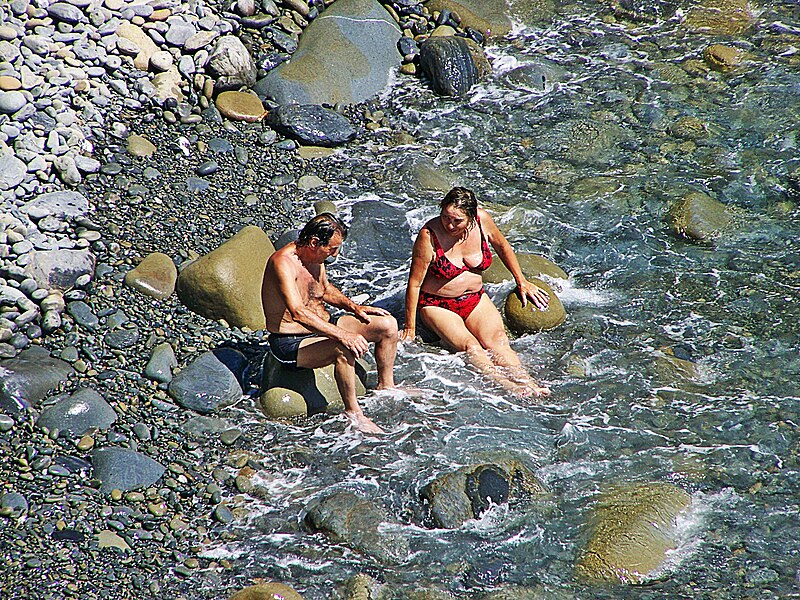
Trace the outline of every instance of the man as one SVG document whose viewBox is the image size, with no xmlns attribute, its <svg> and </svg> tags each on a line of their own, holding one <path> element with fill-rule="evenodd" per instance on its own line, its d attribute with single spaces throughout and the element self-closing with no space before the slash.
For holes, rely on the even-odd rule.
<svg viewBox="0 0 800 600">
<path fill-rule="evenodd" d="M 378 389 L 394 388 L 393 368 L 398 340 L 397 321 L 384 309 L 356 304 L 328 281 L 324 264 L 335 259 L 347 234 L 347 227 L 331 213 L 322 213 L 308 222 L 300 232 L 298 239 L 273 253 L 267 263 L 262 286 L 262 300 L 273 357 L 292 368 L 318 368 L 333 364 L 336 383 L 344 402 L 347 416 L 356 429 L 370 433 L 384 432 L 364 414 L 357 402 L 355 360 L 368 352 L 368 342 L 374 342 L 378 376 Z M 323 303 L 351 312 L 333 324 Z"/>
</svg>

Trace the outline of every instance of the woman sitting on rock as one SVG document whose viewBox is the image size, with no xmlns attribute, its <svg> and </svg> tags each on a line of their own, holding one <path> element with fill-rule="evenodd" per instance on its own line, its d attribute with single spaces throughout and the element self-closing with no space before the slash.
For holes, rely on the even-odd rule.
<svg viewBox="0 0 800 600">
<path fill-rule="evenodd" d="M 505 388 L 521 396 L 547 396 L 550 392 L 549 388 L 538 385 L 523 367 L 519 358 L 510 346 L 501 315 L 483 288 L 482 272 L 490 266 L 492 259 L 491 246 L 512 274 L 517 284 L 523 306 L 530 300 L 535 307 L 544 310 L 548 305 L 550 296 L 543 290 L 525 279 L 513 250 L 488 213 L 479 208 L 474 193 L 462 187 L 455 187 L 442 199 L 440 215 L 426 223 L 415 241 L 406 296 L 405 328 L 399 333 L 401 340 L 414 341 L 417 315 L 422 319 L 422 323 L 438 335 L 444 344 L 456 351 L 466 352 L 472 364 Z"/>
</svg>

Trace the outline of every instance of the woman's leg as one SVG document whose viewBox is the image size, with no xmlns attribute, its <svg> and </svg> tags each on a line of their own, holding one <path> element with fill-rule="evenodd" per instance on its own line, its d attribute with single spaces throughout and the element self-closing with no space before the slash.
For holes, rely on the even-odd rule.
<svg viewBox="0 0 800 600">
<path fill-rule="evenodd" d="M 531 395 L 538 396 L 549 395 L 550 389 L 539 385 L 530 375 L 524 367 L 515 351 L 511 348 L 501 315 L 489 297 L 484 294 L 479 304 L 466 319 L 466 327 L 475 337 L 483 347 L 487 349 L 494 364 L 498 367 L 516 384 L 517 392 L 523 395 Z"/>
<path fill-rule="evenodd" d="M 486 375 L 494 377 L 495 368 L 490 358 L 480 343 L 468 329 L 463 319 L 457 314 L 445 308 L 432 306 L 424 306 L 419 311 L 424 325 L 438 335 L 444 345 L 453 351 L 466 353 L 470 362 Z"/>
</svg>

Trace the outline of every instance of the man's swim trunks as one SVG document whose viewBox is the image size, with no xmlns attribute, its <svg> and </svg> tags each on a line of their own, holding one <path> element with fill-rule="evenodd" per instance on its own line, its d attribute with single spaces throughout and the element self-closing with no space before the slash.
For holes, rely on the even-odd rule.
<svg viewBox="0 0 800 600">
<path fill-rule="evenodd" d="M 275 359 L 288 367 L 296 369 L 301 369 L 297 365 L 297 356 L 300 344 L 306 339 L 315 335 L 311 333 L 305 334 L 294 334 L 270 333 L 268 339 L 271 352 Z"/>
<path fill-rule="evenodd" d="M 444 297 L 422 291 L 420 291 L 418 306 L 421 308 L 427 306 L 431 306 L 444 308 L 458 315 L 465 321 L 480 302 L 485 291 L 482 287 L 478 292 L 472 292 L 456 297 Z"/>
</svg>

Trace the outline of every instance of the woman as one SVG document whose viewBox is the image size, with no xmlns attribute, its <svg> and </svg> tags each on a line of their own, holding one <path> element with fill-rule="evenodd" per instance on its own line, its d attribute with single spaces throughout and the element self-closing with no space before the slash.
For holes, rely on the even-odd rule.
<svg viewBox="0 0 800 600">
<path fill-rule="evenodd" d="M 455 187 L 442 199 L 440 216 L 427 222 L 415 240 L 406 298 L 405 328 L 399 334 L 402 340 L 414 341 L 417 316 L 453 350 L 466 352 L 472 364 L 506 388 L 521 396 L 547 396 L 550 390 L 537 384 L 523 367 L 519 358 L 510 346 L 501 315 L 483 288 L 482 273 L 492 262 L 491 246 L 515 278 L 524 307 L 529 299 L 535 307 L 545 310 L 550 298 L 545 291 L 525 279 L 512 248 L 486 211 L 479 208 L 474 193 L 462 187 Z"/>
</svg>

